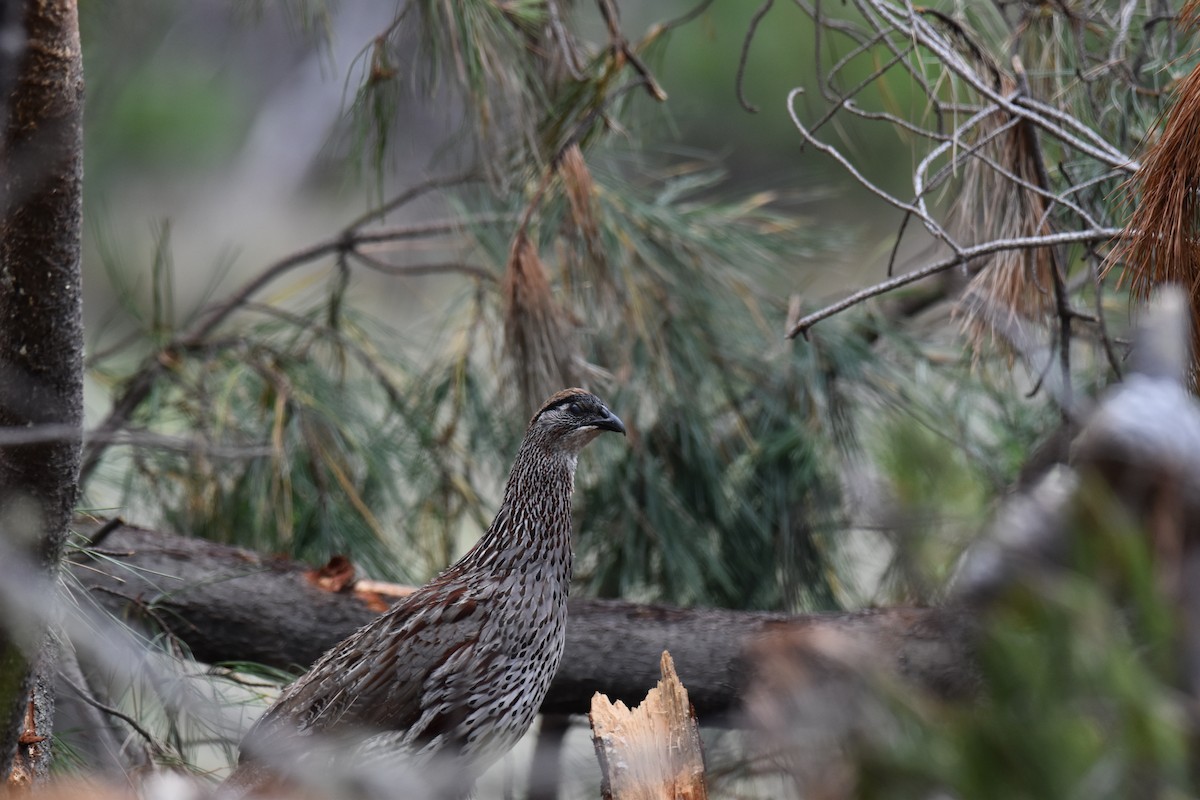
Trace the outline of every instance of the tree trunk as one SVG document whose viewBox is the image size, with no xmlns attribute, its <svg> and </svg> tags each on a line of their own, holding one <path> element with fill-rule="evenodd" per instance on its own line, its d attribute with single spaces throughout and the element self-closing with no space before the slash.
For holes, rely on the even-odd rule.
<svg viewBox="0 0 1200 800">
<path fill-rule="evenodd" d="M 3 58 L 13 56 L 12 44 L 23 40 L 7 97 L 7 118 L 0 150 L 0 350 L 0 427 L 60 426 L 73 433 L 56 442 L 0 447 L 0 546 L 9 558 L 25 557 L 42 570 L 56 570 L 76 499 L 82 416 L 82 337 L 80 260 L 82 144 L 82 70 L 76 5 L 69 0 L 32 0 L 24 4 L 23 37 L 5 29 Z M 33 667 L 45 635 L 44 627 L 30 631 L 22 619 L 21 641 L 15 641 L 17 609 L 3 609 L 0 619 L 0 779 L 7 779 L 20 740 L 23 777 L 32 780 L 44 776 L 52 699 L 45 680 L 35 679 Z M 8 64 L 0 65 L 0 81 L 9 73 Z M 6 9 L 23 5 L 8 1 Z"/>
<path fill-rule="evenodd" d="M 825 615 L 799 615 L 707 609 L 686 609 L 579 598 L 570 600 L 566 648 L 562 662 L 542 708 L 543 713 L 586 714 L 596 691 L 630 704 L 639 702 L 658 681 L 662 650 L 669 650 L 703 724 L 736 724 L 740 692 L 750 675 L 750 652 L 779 637 L 836 632 L 874 650 L 879 666 L 943 695 L 960 694 L 974 682 L 967 621 L 956 611 L 933 609 L 889 609 Z M 278 667 L 306 668 L 328 648 L 386 609 L 398 593 L 382 585 L 355 581 L 348 564 L 315 570 L 285 559 L 265 557 L 235 547 L 122 525 L 109 530 L 100 544 L 106 559 L 73 564 L 74 578 L 112 612 L 155 627 L 166 626 L 203 662 L 250 660 Z M 78 526 L 86 536 L 100 527 Z"/>
</svg>

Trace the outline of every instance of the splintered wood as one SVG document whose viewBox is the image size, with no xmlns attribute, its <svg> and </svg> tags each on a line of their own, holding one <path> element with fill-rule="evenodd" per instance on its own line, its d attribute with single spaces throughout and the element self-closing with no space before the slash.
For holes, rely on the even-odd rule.
<svg viewBox="0 0 1200 800">
<path fill-rule="evenodd" d="M 602 693 L 593 695 L 590 716 L 594 744 L 603 774 L 603 797 L 607 800 L 705 800 L 707 796 L 701 746 L 696 719 L 685 688 L 679 680 L 669 653 L 664 650 L 661 660 L 662 679 L 637 708 L 632 710 L 619 701 L 614 704 Z"/>
</svg>

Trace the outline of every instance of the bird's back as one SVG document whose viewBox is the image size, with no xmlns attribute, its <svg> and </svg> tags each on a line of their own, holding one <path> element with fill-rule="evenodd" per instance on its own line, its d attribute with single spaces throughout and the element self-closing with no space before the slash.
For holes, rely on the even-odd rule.
<svg viewBox="0 0 1200 800">
<path fill-rule="evenodd" d="M 290 686 L 253 728 L 251 738 L 280 727 L 303 734 L 350 730 L 371 731 L 412 731 L 412 742 L 428 742 L 442 734 L 442 729 L 471 704 L 480 707 L 479 693 L 518 693 L 530 678 L 548 681 L 546 664 L 561 654 L 565 620 L 559 599 L 565 600 L 567 575 L 550 574 L 547 568 L 532 567 L 503 577 L 462 582 L 445 575 L 414 593 L 324 655 L 311 670 Z"/>
<path fill-rule="evenodd" d="M 423 764 L 442 756 L 452 757 L 474 775 L 514 744 L 530 727 L 559 663 L 565 640 L 565 605 L 571 562 L 568 533 L 564 552 L 546 551 L 497 573 L 469 575 L 458 564 L 329 651 L 312 669 L 289 687 L 254 726 L 243 744 L 242 762 L 247 769 L 260 758 L 270 760 L 273 751 L 287 753 L 296 740 L 321 735 L 348 739 L 359 763 L 402 756 L 411 764 Z"/>
</svg>

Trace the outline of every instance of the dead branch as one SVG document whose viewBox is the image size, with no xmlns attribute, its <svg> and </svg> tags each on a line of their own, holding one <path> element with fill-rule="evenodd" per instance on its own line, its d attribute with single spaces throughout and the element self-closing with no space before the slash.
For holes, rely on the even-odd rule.
<svg viewBox="0 0 1200 800">
<path fill-rule="evenodd" d="M 790 315 L 786 331 L 789 338 L 805 333 L 811 326 L 860 302 L 957 266 L 977 274 L 1001 268 L 1012 275 L 975 294 L 964 318 L 971 326 L 1037 309 L 1030 321 L 1054 331 L 1066 397 L 1071 341 L 1078 340 L 1084 287 L 1099 294 L 1095 278 L 1079 284 L 1066 272 L 1078 263 L 1064 245 L 1086 243 L 1085 267 L 1092 273 L 1103 256 L 1102 243 L 1125 234 L 1108 192 L 1094 190 L 1119 176 L 1136 173 L 1142 165 L 1132 155 L 1138 125 L 1102 126 L 1090 120 L 1118 115 L 1149 124 L 1162 109 L 1162 91 L 1184 68 L 1175 35 L 1150 8 L 1129 3 L 1048 8 L 1045 15 L 1015 21 L 964 5 L 949 13 L 893 0 L 852 0 L 856 15 L 834 19 L 822 12 L 820 3 L 797 2 L 813 21 L 819 87 L 826 104 L 811 123 L 802 120 L 795 99 L 804 90 L 795 88 L 787 98 L 787 109 L 804 144 L 833 159 L 855 181 L 888 206 L 903 212 L 896 246 L 911 219 L 919 220 L 944 252 L 896 277 L 889 262 L 886 280 L 802 317 Z M 831 121 L 849 118 L 859 125 L 883 125 L 903 135 L 915 148 L 911 196 L 886 190 L 844 146 L 819 134 Z M 900 72 L 922 99 L 927 112 L 907 120 L 873 99 L 872 90 L 882 93 Z M 1039 60 L 1049 46 L 1037 26 L 1067 14 L 1074 48 L 1057 67 Z M 1171 65 L 1168 74 L 1149 76 L 1139 68 L 1149 56 Z M 1116 364 L 1101 310 L 1097 315 L 1106 358 Z M 820 54 L 827 41 L 843 53 L 832 65 L 822 63 Z M 955 221 L 953 214 L 965 206 L 983 216 Z M 838 79 L 858 68 L 861 74 L 847 89 Z M 1141 27 L 1137 47 L 1129 46 L 1131 30 Z M 995 304 L 995 313 L 982 313 L 983 306 Z M 1041 277 L 1049 262 L 1055 272 Z M 1027 299 L 1045 294 L 1049 301 Z"/>
<path fill-rule="evenodd" d="M 1125 234 L 1122 228 L 1104 228 L 1100 229 L 1067 232 L 1005 240 L 993 241 L 963 249 L 961 254 L 949 257 L 858 291 L 841 300 L 803 317 L 794 323 L 787 332 L 788 339 L 804 334 L 817 323 L 865 301 L 957 266 L 963 265 L 975 258 L 1007 250 L 1032 248 L 1065 243 L 1107 241 Z"/>
</svg>

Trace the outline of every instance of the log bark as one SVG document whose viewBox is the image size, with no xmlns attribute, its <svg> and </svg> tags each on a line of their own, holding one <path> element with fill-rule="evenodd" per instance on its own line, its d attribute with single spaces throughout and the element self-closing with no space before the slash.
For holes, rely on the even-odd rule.
<svg viewBox="0 0 1200 800">
<path fill-rule="evenodd" d="M 83 77 L 76 4 L 71 0 L 3 3 L 0 51 L 0 91 L 4 94 L 0 148 L 0 428 L 28 428 L 47 424 L 69 432 L 60 440 L 0 448 L 0 545 L 51 573 L 56 571 L 77 495 L 82 415 L 82 330 L 80 265 Z M 33 666 L 40 659 L 48 670 L 51 651 L 38 655 L 45 628 L 24 624 L 17 642 L 17 624 L 0 625 L 0 783 L 9 778 L 20 743 L 20 782 L 39 780 L 47 775 L 52 698 L 45 675 L 35 676 Z M 22 17 L 19 30 L 10 29 L 15 14 Z"/>
<path fill-rule="evenodd" d="M 783 634 L 830 631 L 851 635 L 864 648 L 874 648 L 880 665 L 940 694 L 957 694 L 973 684 L 974 672 L 967 644 L 969 625 L 956 611 L 929 609 L 896 609 L 795 616 L 773 613 L 679 608 L 580 598 L 570 600 L 566 651 L 542 710 L 547 713 L 587 714 L 594 693 L 635 704 L 658 682 L 661 652 L 670 650 L 702 724 L 737 724 L 739 694 L 750 675 L 749 652 Z M 278 667 L 304 669 L 331 646 L 385 609 L 397 593 L 370 582 L 362 590 L 344 564 L 318 570 L 284 559 L 261 556 L 238 548 L 120 524 L 109 532 L 101 543 L 105 558 L 70 561 L 77 583 L 111 611 L 125 618 L 169 629 L 203 662 L 254 661 Z M 98 523 L 76 526 L 86 535 L 95 533 Z"/>
</svg>

